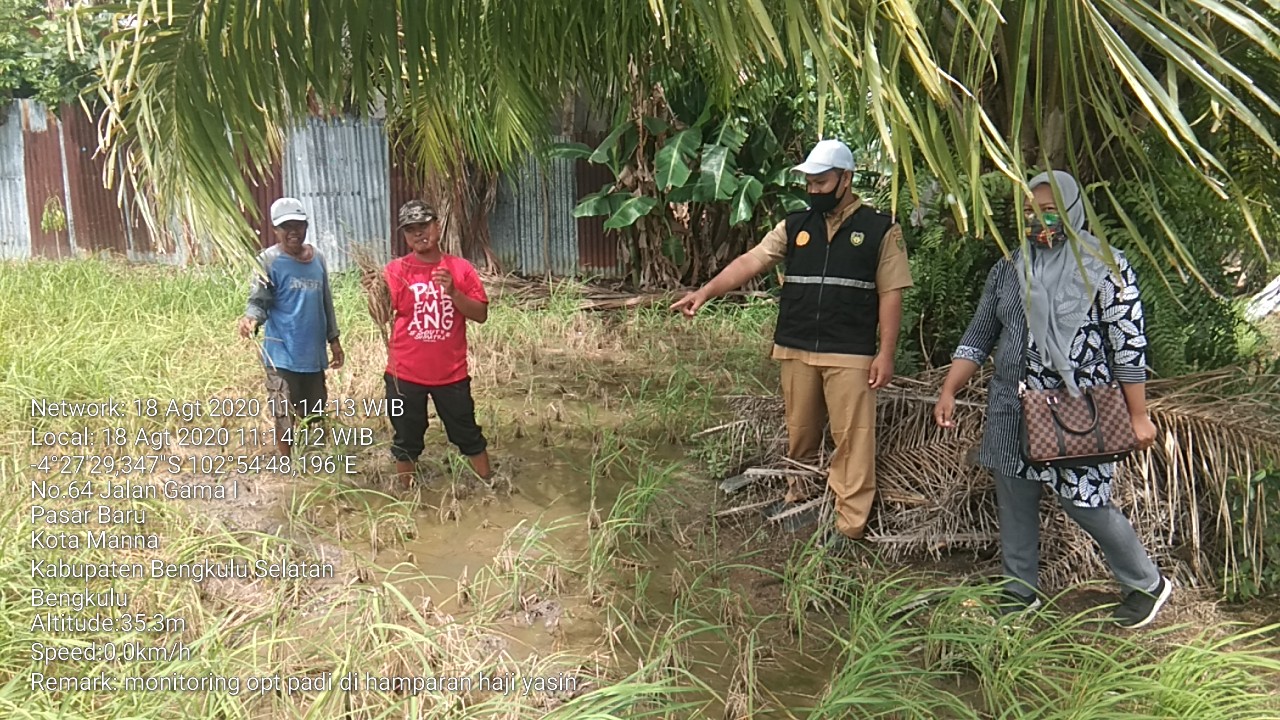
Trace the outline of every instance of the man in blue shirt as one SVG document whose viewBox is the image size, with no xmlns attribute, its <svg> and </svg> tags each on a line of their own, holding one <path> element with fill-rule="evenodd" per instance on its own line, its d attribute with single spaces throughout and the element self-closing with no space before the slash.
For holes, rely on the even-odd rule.
<svg viewBox="0 0 1280 720">
<path fill-rule="evenodd" d="M 321 414 L 328 399 L 324 373 L 326 368 L 340 368 L 344 360 L 326 264 L 318 248 L 305 242 L 308 225 L 306 213 L 300 201 L 293 198 L 280 198 L 272 204 L 270 212 L 276 243 L 258 255 L 261 272 L 254 274 L 245 315 L 239 322 L 240 336 L 248 338 L 263 326 L 262 358 L 267 376 L 268 412 L 274 416 L 277 447 L 281 455 L 290 455 L 294 416 L 307 418 Z M 325 347 L 327 342 L 331 361 Z"/>
</svg>

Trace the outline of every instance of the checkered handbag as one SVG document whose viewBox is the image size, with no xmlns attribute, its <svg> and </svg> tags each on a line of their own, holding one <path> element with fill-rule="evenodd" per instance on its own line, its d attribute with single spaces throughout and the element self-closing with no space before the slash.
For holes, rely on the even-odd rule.
<svg viewBox="0 0 1280 720">
<path fill-rule="evenodd" d="M 1117 382 L 1081 388 L 1082 396 L 1072 397 L 1066 389 L 1034 390 L 1023 387 L 1020 391 L 1023 412 L 1024 450 L 1028 461 L 1033 465 L 1051 467 L 1083 467 L 1121 460 L 1136 450 L 1137 444 L 1123 392 Z"/>
<path fill-rule="evenodd" d="M 1030 464 L 1041 467 L 1083 467 L 1118 461 L 1126 457 L 1137 449 L 1137 441 L 1132 426 L 1126 399 L 1119 384 L 1115 382 L 1080 388 L 1081 396 L 1072 396 L 1066 388 L 1034 390 L 1027 387 L 1025 380 L 1027 365 L 1024 360 L 1024 377 L 1018 391 L 1022 407 L 1022 440 L 1024 455 Z"/>
</svg>

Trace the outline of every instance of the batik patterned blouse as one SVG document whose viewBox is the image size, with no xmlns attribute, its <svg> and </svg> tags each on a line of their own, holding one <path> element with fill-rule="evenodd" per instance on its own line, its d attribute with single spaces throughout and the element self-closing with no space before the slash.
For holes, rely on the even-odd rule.
<svg viewBox="0 0 1280 720">
<path fill-rule="evenodd" d="M 983 364 L 994 351 L 994 374 L 990 384 L 985 428 L 977 461 L 994 472 L 1037 480 L 1050 485 L 1058 495 L 1080 507 L 1102 507 L 1110 502 L 1115 463 L 1075 468 L 1035 468 L 1026 462 L 1021 443 L 1021 407 L 1017 389 L 1024 376 L 1030 389 L 1050 389 L 1064 386 L 1061 376 L 1044 366 L 1033 338 L 1029 340 L 1019 277 L 1021 259 L 1015 254 L 1011 260 L 1000 260 L 990 271 L 975 314 L 953 357 Z M 1080 388 L 1117 381 L 1123 384 L 1145 383 L 1147 379 L 1144 319 L 1136 274 L 1121 252 L 1113 250 L 1119 274 L 1108 274 L 1101 282 L 1086 321 L 1074 339 L 1069 353 Z"/>
</svg>

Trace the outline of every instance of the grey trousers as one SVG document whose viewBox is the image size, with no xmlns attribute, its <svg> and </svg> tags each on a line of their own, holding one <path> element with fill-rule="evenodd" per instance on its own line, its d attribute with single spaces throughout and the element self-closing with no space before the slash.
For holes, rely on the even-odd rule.
<svg viewBox="0 0 1280 720">
<path fill-rule="evenodd" d="M 995 482 L 997 493 L 1000 537 L 1004 575 L 1008 578 L 1006 588 L 1024 597 L 1031 595 L 1038 587 L 1039 563 L 1039 506 L 1043 485 L 1037 481 L 996 473 Z M 1109 502 L 1105 507 L 1089 508 L 1076 506 L 1059 496 L 1059 504 L 1071 519 L 1080 525 L 1100 547 L 1113 574 L 1125 592 L 1133 590 L 1150 591 L 1158 586 L 1161 578 L 1157 565 L 1150 559 L 1128 518 Z"/>
</svg>

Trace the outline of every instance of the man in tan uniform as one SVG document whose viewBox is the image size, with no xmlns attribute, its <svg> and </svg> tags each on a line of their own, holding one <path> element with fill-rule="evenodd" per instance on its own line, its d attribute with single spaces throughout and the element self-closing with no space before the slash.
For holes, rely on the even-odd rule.
<svg viewBox="0 0 1280 720">
<path fill-rule="evenodd" d="M 827 481 L 835 496 L 836 531 L 825 543 L 838 550 L 863 537 L 875 492 L 875 391 L 892 381 L 895 349 L 901 322 L 903 290 L 913 285 L 901 229 L 891 218 L 863 204 L 850 187 L 854 165 L 851 150 L 838 140 L 819 141 L 805 162 L 793 169 L 806 175 L 811 207 L 786 217 L 758 245 L 736 259 L 708 283 L 671 306 L 691 317 L 709 300 L 723 295 L 784 261 L 786 266 L 772 357 L 780 361 L 790 458 L 802 461 L 814 460 L 821 448 L 825 423 L 829 420 L 836 446 Z M 769 510 L 774 517 L 805 499 L 794 482 L 783 502 Z"/>
</svg>

